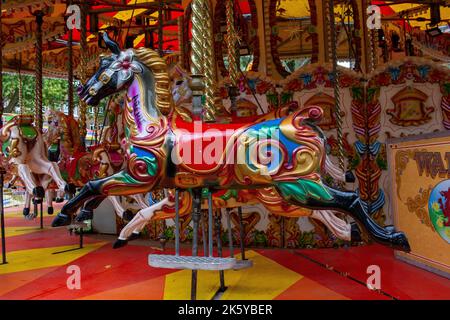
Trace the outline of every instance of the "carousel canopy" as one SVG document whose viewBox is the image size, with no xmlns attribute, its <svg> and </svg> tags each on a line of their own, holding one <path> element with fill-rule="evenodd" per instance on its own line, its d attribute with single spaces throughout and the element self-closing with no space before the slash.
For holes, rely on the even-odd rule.
<svg viewBox="0 0 450 320">
<path fill-rule="evenodd" d="M 5 0 L 2 5 L 2 22 L 4 71 L 29 73 L 33 73 L 35 68 L 35 44 L 37 24 L 35 14 L 40 11 L 44 12 L 44 21 L 42 26 L 43 38 L 43 64 L 45 76 L 62 77 L 67 74 L 68 48 L 69 33 L 66 24 L 66 9 L 69 1 L 63 0 Z M 86 1 L 87 15 L 87 23 L 88 59 L 90 64 L 94 63 L 100 53 L 97 43 L 97 35 L 98 31 L 106 30 L 113 31 L 116 40 L 125 45 L 137 47 L 144 46 L 146 40 L 153 48 L 158 49 L 159 42 L 158 35 L 159 22 L 162 22 L 163 48 L 164 52 L 173 52 L 179 50 L 177 38 L 178 30 L 177 19 L 183 12 L 181 5 L 181 0 L 165 0 L 160 10 L 160 2 L 153 0 L 97 0 L 93 1 Z M 79 65 L 80 57 L 80 30 L 75 29 L 72 34 L 74 61 L 75 66 Z M 73 4 L 79 4 L 83 1 L 71 0 Z M 159 11 L 163 12 L 159 20 Z"/>
<path fill-rule="evenodd" d="M 40 11 L 45 13 L 42 29 L 44 46 L 43 63 L 44 76 L 63 77 L 67 75 L 69 33 L 66 26 L 66 8 L 69 3 L 78 4 L 85 3 L 87 10 L 87 46 L 88 64 L 92 69 L 101 51 L 97 44 L 97 31 L 106 30 L 112 31 L 116 40 L 124 46 L 150 46 L 158 50 L 160 42 L 158 38 L 160 23 L 162 28 L 162 48 L 166 54 L 180 51 L 178 18 L 189 4 L 189 0 L 116 0 L 3 0 L 2 5 L 2 34 L 4 71 L 33 73 L 35 69 L 36 18 L 35 14 Z M 444 33 L 449 31 L 450 9 L 450 1 L 381 1 L 375 0 L 368 3 L 378 5 L 381 10 L 383 22 L 393 30 L 405 28 L 410 32 L 423 32 L 436 27 L 432 20 L 440 17 L 440 30 Z M 274 14 L 279 38 L 278 51 L 281 57 L 308 57 L 312 51 L 310 36 L 313 31 L 311 25 L 311 9 L 309 0 L 278 0 Z M 240 14 L 247 17 L 246 22 L 250 27 L 255 1 L 236 0 Z M 80 30 L 73 30 L 74 66 L 78 66 L 80 61 Z M 339 30 L 338 43 L 338 51 L 342 57 L 349 51 L 346 33 L 343 27 Z M 335 11 L 337 16 L 344 16 L 350 1 L 335 0 Z M 347 23 L 352 25 L 353 19 L 350 14 L 347 19 Z M 75 69 L 76 76 L 79 70 Z"/>
</svg>

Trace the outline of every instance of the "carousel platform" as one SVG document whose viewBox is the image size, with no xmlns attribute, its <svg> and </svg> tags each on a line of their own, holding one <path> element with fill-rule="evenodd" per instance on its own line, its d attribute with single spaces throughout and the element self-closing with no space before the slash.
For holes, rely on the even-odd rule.
<svg viewBox="0 0 450 320">
<path fill-rule="evenodd" d="M 78 246 L 77 237 L 69 235 L 66 228 L 50 228 L 52 216 L 44 216 L 45 230 L 39 229 L 39 219 L 28 221 L 23 219 L 20 208 L 7 208 L 6 213 L 8 264 L 0 266 L 0 299 L 189 299 L 191 270 L 161 269 L 148 266 L 148 255 L 162 253 L 157 244 L 140 240 L 118 250 L 112 249 L 113 236 L 85 235 L 84 248 L 75 250 Z M 382 299 L 450 299 L 450 280 L 412 266 L 396 259 L 392 250 L 376 245 L 343 249 L 290 250 L 286 249 L 248 249 L 245 255 L 253 261 L 253 267 L 242 270 L 225 270 L 225 283 L 228 289 L 218 296 L 219 282 L 218 271 L 199 271 L 197 299 L 292 299 L 335 300 L 350 299 L 354 300 L 365 299 L 375 300 Z M 367 270 L 368 265 L 378 265 L 381 270 L 381 291 L 372 291 L 366 288 Z M 69 276 L 66 268 L 71 265 L 78 265 L 81 271 L 81 290 L 69 290 L 66 283 Z M 187 254 L 190 250 L 186 248 L 181 251 Z M 170 248 L 163 253 L 172 253 Z"/>
</svg>

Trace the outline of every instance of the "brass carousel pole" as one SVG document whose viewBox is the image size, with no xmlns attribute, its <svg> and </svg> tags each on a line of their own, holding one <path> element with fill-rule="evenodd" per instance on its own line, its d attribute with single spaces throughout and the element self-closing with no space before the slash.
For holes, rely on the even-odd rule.
<svg viewBox="0 0 450 320">
<path fill-rule="evenodd" d="M 203 0 L 203 32 L 204 38 L 203 43 L 204 59 L 205 71 L 204 69 L 205 77 L 205 105 L 203 115 L 203 120 L 206 122 L 214 122 L 216 113 L 217 112 L 215 103 L 217 87 L 217 80 L 214 46 L 214 39 L 212 21 L 212 5 L 210 0 Z"/>
<path fill-rule="evenodd" d="M 193 92 L 193 116 L 197 119 L 202 117 L 202 103 L 201 99 L 203 94 L 204 88 L 203 79 L 204 75 L 203 60 L 203 52 L 202 48 L 203 40 L 203 30 L 202 26 L 203 22 L 202 14 L 203 0 L 193 0 L 191 4 L 192 8 L 192 20 L 191 63 L 191 68 L 192 78 L 191 85 Z"/>
<path fill-rule="evenodd" d="M 236 115 L 236 96 L 238 95 L 237 88 L 239 73 L 237 58 L 237 36 L 235 28 L 234 19 L 234 0 L 226 0 L 226 32 L 227 30 L 225 41 L 227 46 L 228 62 L 228 69 L 230 81 L 230 85 L 228 89 L 231 105 L 231 113 Z"/>
<path fill-rule="evenodd" d="M 88 10 L 86 0 L 81 0 L 81 16 L 80 18 L 81 22 L 80 45 L 81 54 L 80 69 L 80 79 L 82 84 L 84 85 L 87 79 L 87 54 L 88 50 L 87 45 L 87 12 Z M 84 146 L 86 145 L 85 141 L 87 132 L 86 126 L 87 108 L 87 104 L 80 99 L 79 108 L 79 129 L 80 133 L 81 141 Z"/>
<path fill-rule="evenodd" d="M 38 129 L 42 134 L 43 122 L 43 104 L 42 100 L 43 96 L 42 92 L 43 88 L 43 68 L 42 59 L 43 49 L 42 30 L 43 18 L 45 14 L 40 10 L 34 13 L 36 20 L 37 27 L 36 32 L 36 56 L 35 77 L 36 81 L 35 92 L 35 124 Z"/>
</svg>

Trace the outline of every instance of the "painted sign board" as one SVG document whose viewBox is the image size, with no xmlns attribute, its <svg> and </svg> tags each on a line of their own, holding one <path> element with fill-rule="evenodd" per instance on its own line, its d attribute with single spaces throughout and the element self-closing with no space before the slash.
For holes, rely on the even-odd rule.
<svg viewBox="0 0 450 320">
<path fill-rule="evenodd" d="M 395 252 L 398 258 L 450 278 L 450 132 L 440 132 L 424 135 L 387 140 L 387 152 L 391 183 L 390 195 L 392 199 L 391 208 L 396 228 L 406 233 L 411 247 L 411 253 Z"/>
</svg>

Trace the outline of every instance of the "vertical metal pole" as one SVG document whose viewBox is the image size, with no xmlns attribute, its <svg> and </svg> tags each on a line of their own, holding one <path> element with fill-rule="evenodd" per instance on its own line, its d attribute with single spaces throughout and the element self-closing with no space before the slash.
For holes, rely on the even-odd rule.
<svg viewBox="0 0 450 320">
<path fill-rule="evenodd" d="M 86 0 L 82 0 L 80 3 L 81 11 L 81 15 L 80 20 L 81 20 L 80 43 L 81 54 L 80 61 L 80 79 L 82 84 L 84 85 L 86 81 L 87 73 L 88 54 L 87 31 L 87 16 L 89 5 Z M 79 103 L 78 113 L 79 119 L 79 130 L 83 147 L 86 147 L 87 123 L 86 125 L 87 117 L 87 105 L 84 101 L 80 100 Z"/>
<path fill-rule="evenodd" d="M 71 29 L 69 30 L 68 45 L 68 67 L 67 65 L 68 71 L 68 114 L 69 116 L 73 116 L 74 97 L 73 82 L 74 77 L 73 76 L 73 30 Z M 68 5 L 72 5 L 72 0 L 69 0 Z"/>
<path fill-rule="evenodd" d="M 209 252 L 209 257 L 212 257 L 213 255 L 213 210 L 212 205 L 213 207 L 212 197 L 212 193 L 209 189 L 208 194 L 208 232 Z"/>
<path fill-rule="evenodd" d="M 206 232 L 206 228 L 205 217 L 202 211 L 201 213 L 201 225 L 202 233 L 203 251 L 203 256 L 208 256 L 208 248 Z"/>
<path fill-rule="evenodd" d="M 163 48 L 163 5 L 163 0 L 161 0 L 159 1 L 158 12 L 158 52 L 161 58 L 162 57 L 164 53 Z"/>
<path fill-rule="evenodd" d="M 238 207 L 239 222 L 240 228 L 240 242 L 241 256 L 242 260 L 246 260 L 245 255 L 245 245 L 244 243 L 245 239 L 245 235 L 243 223 L 242 211 L 242 207 Z"/>
<path fill-rule="evenodd" d="M 335 24 L 335 15 L 334 0 L 329 0 L 329 17 L 330 31 L 331 53 L 333 73 L 333 84 L 334 88 L 335 110 L 334 108 L 336 123 L 337 131 L 338 149 L 338 154 L 339 166 L 343 172 L 345 170 L 344 155 L 343 138 L 343 134 L 342 125 L 343 123 L 341 111 L 340 101 L 339 80 L 338 82 L 339 75 L 337 61 L 338 58 L 337 53 L 337 32 Z"/>
<path fill-rule="evenodd" d="M 4 109 L 3 94 L 3 59 L 2 57 L 3 43 L 0 43 L 0 127 L 4 126 L 3 125 L 3 113 Z M 2 22 L 1 13 L 0 15 L 0 39 L 3 39 L 2 34 Z M 3 1 L 0 1 L 0 14 L 2 11 L 2 5 Z"/>
<path fill-rule="evenodd" d="M 215 222 L 217 238 L 217 242 L 218 256 L 221 257 L 223 256 L 222 250 L 221 235 L 221 213 L 220 208 L 216 213 Z M 223 292 L 226 290 L 225 285 L 224 270 L 219 270 L 220 287 L 219 291 Z"/>
<path fill-rule="evenodd" d="M 6 241 L 5 226 L 4 211 L 3 196 L 3 192 L 4 174 L 6 173 L 5 169 L 1 167 L 0 170 L 0 214 L 1 232 L 2 252 L 2 264 L 7 264 L 6 255 Z M 0 9 L 1 11 L 1 6 Z M 1 27 L 1 22 L 0 25 Z"/>
<path fill-rule="evenodd" d="M 35 198 L 33 198 L 33 202 L 34 208 L 33 207 L 34 211 L 34 217 L 37 217 L 39 213 L 38 210 L 38 203 L 37 203 Z"/>
<path fill-rule="evenodd" d="M 36 34 L 36 59 L 35 74 L 36 78 L 35 97 L 35 124 L 38 129 L 42 134 L 43 122 L 43 104 L 42 100 L 43 78 L 43 71 L 42 58 L 43 48 L 42 31 L 42 27 L 44 14 L 41 10 L 34 13 L 36 20 L 37 27 Z"/>
<path fill-rule="evenodd" d="M 234 253 L 233 240 L 231 222 L 231 209 L 227 208 L 226 210 L 227 218 L 226 216 L 227 220 L 228 237 L 229 245 L 230 257 L 234 258 Z"/>
<path fill-rule="evenodd" d="M 192 256 L 195 257 L 198 255 L 198 225 L 200 220 L 201 214 L 201 189 L 192 189 L 193 195 L 193 212 L 192 216 L 193 224 L 193 231 L 192 252 Z M 197 282 L 197 270 L 192 270 L 191 285 L 191 300 L 196 300 Z"/>
<path fill-rule="evenodd" d="M 43 198 L 40 203 L 40 229 L 43 229 L 44 228 L 43 215 Z"/>
<path fill-rule="evenodd" d="M 179 256 L 180 252 L 180 235 L 179 216 L 179 191 L 177 188 L 175 191 L 175 248 L 176 256 Z"/>
<path fill-rule="evenodd" d="M 84 248 L 83 247 L 83 241 L 84 231 L 83 226 L 81 226 L 80 231 L 80 249 Z"/>
<path fill-rule="evenodd" d="M 6 255 L 6 242 L 5 227 L 4 212 L 3 195 L 3 191 L 4 175 L 6 172 L 4 168 L 0 166 L 0 217 L 1 231 L 2 253 L 2 264 L 7 264 Z M 3 79 L 2 75 L 3 67 L 2 51 L 3 47 L 2 43 L 0 43 L 0 127 L 4 126 L 3 125 L 3 120 L 2 122 L 4 105 L 3 102 L 3 85 L 2 81 Z M 2 10 L 2 1 L 0 1 L 0 39 L 3 39 L 2 34 L 2 20 L 1 16 Z"/>
</svg>

